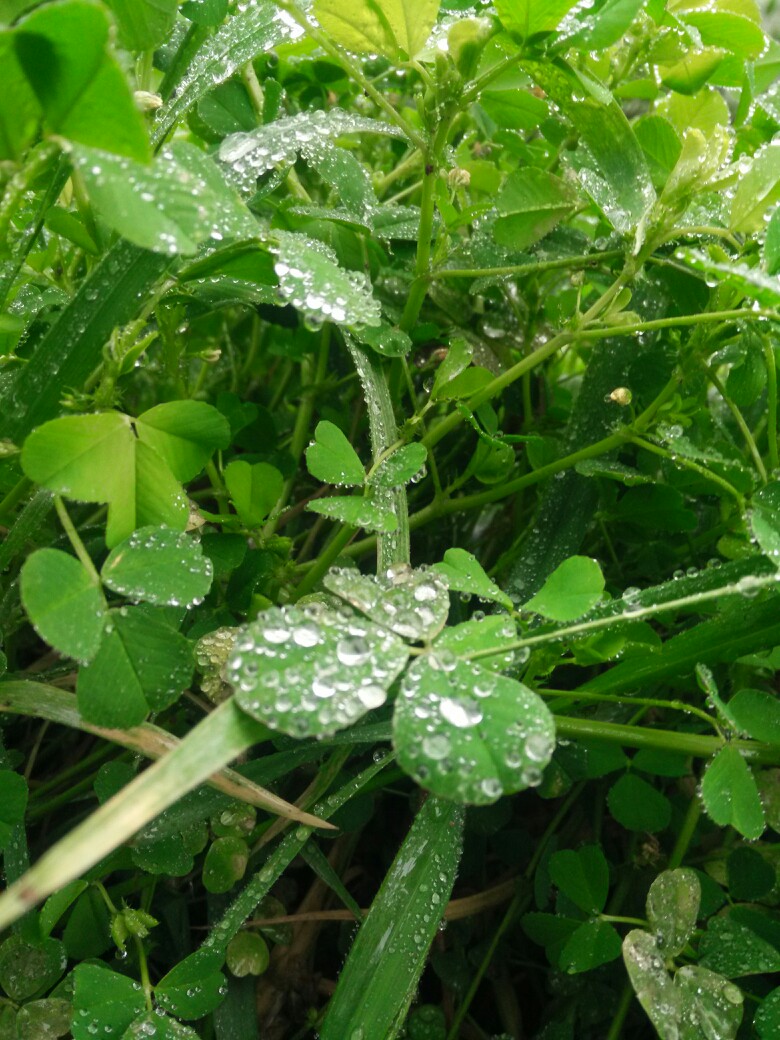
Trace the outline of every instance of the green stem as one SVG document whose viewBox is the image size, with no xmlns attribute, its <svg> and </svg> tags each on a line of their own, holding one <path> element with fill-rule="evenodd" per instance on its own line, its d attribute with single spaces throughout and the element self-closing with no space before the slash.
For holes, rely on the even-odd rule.
<svg viewBox="0 0 780 1040">
<path fill-rule="evenodd" d="M 694 793 L 689 804 L 688 809 L 667 865 L 668 869 L 675 869 L 681 865 L 694 834 L 702 812 L 702 805 L 700 799 Z"/>
<path fill-rule="evenodd" d="M 11 513 L 22 500 L 26 497 L 33 485 L 31 481 L 25 477 L 21 477 L 0 502 L 0 518 L 4 518 L 7 514 Z"/>
<path fill-rule="evenodd" d="M 775 354 L 770 341 L 767 336 L 762 337 L 767 375 L 767 430 L 769 465 L 771 471 L 776 472 L 780 466 L 778 458 L 777 425 L 778 392 L 777 383 L 777 374 Z"/>
<path fill-rule="evenodd" d="M 617 1009 L 610 1026 L 608 1033 L 604 1040 L 619 1040 L 627 1016 L 631 1005 L 634 994 L 631 984 L 627 982 L 622 991 Z"/>
<path fill-rule="evenodd" d="M 640 705 L 647 707 L 653 707 L 678 711 L 688 714 L 696 715 L 713 728 L 720 738 L 721 732 L 716 721 L 702 710 L 694 706 L 678 700 L 663 700 L 655 698 L 643 698 L 632 696 L 623 698 L 608 694 L 602 694 L 590 693 L 578 690 L 569 691 L 549 689 L 536 689 L 537 694 L 548 697 L 566 698 L 574 702 L 585 701 L 589 702 Z"/>
<path fill-rule="evenodd" d="M 725 388 L 712 366 L 702 363 L 710 380 L 720 395 L 741 432 L 761 479 L 762 483 L 766 484 L 768 480 L 766 469 L 764 463 L 753 436 L 740 410 L 729 397 Z"/>
<path fill-rule="evenodd" d="M 55 496 L 54 502 L 56 511 L 61 524 L 77 556 L 95 585 L 100 587 L 100 576 L 84 546 L 78 533 L 69 516 L 60 496 Z"/>
<path fill-rule="evenodd" d="M 133 937 L 137 955 L 141 980 L 147 1011 L 151 1012 L 153 1008 L 153 988 L 150 979 L 146 954 L 142 941 L 138 936 L 134 935 Z"/>
<path fill-rule="evenodd" d="M 664 448 L 638 436 L 630 436 L 628 439 L 639 447 L 651 453 L 666 459 L 681 467 L 696 473 L 705 479 L 719 486 L 736 499 L 740 512 L 744 512 L 745 504 L 744 496 L 732 485 L 726 480 L 705 467 L 680 455 L 676 455 Z"/>
<path fill-rule="evenodd" d="M 311 592 L 317 585 L 321 579 L 342 552 L 355 533 L 355 529 L 347 525 L 342 525 L 320 555 L 312 567 L 308 569 L 305 575 L 294 591 L 293 600 L 297 600 Z"/>
</svg>

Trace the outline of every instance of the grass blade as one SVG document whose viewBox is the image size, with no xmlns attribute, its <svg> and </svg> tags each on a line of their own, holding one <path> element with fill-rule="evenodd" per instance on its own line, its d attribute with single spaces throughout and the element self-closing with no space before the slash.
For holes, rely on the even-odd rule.
<svg viewBox="0 0 780 1040">
<path fill-rule="evenodd" d="M 427 959 L 429 947 L 435 935 L 454 883 L 460 856 L 463 822 L 463 807 L 431 797 L 423 805 L 393 863 L 352 947 L 320 1031 L 321 1040 L 391 1040 L 398 1035 Z"/>
</svg>

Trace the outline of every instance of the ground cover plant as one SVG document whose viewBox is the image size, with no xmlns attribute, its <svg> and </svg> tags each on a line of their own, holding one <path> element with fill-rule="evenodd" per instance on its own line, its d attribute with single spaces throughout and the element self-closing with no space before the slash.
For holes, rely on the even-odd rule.
<svg viewBox="0 0 780 1040">
<path fill-rule="evenodd" d="M 494 0 L 241 0 L 5 0 L 0 3 L 0 852 L 0 1040 L 120 1038 L 124 1040 L 507 1040 L 723 1040 L 780 1038 L 780 706 L 780 478 L 777 375 L 780 250 L 780 48 L 755 0 Z"/>
</svg>

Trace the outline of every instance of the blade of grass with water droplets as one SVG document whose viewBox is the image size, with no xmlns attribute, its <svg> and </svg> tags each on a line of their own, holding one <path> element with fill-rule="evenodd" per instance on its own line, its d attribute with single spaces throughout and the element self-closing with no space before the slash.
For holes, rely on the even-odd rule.
<svg viewBox="0 0 780 1040">
<path fill-rule="evenodd" d="M 265 739 L 267 731 L 243 713 L 229 699 L 199 723 L 182 741 L 48 850 L 21 879 L 0 895 L 0 930 L 5 929 L 39 901 L 83 873 L 185 794 L 205 781 L 244 750 Z M 290 817 L 290 810 L 304 822 L 319 825 L 320 820 L 307 814 L 302 815 L 285 802 L 277 810 Z M 0 684 L 0 697 L 8 689 L 22 684 Z M 246 791 L 253 787 L 240 778 Z M 114 739 L 123 731 L 116 731 Z"/>
<path fill-rule="evenodd" d="M 464 810 L 453 803 L 431 797 L 423 805 L 392 865 L 351 949 L 320 1031 L 321 1040 L 391 1040 L 397 1035 L 416 990 L 428 953 L 454 884 L 460 857 Z"/>
</svg>

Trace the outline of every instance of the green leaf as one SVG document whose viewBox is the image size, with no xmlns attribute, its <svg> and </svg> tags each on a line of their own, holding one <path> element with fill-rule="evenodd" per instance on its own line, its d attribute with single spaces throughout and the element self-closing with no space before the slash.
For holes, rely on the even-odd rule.
<svg viewBox="0 0 780 1040">
<path fill-rule="evenodd" d="M 404 61 L 414 58 L 425 45 L 436 21 L 440 0 L 354 0 L 347 6 L 334 0 L 315 0 L 314 12 L 319 23 L 334 40 L 350 51 L 367 54 L 381 54 L 395 61 Z"/>
<path fill-rule="evenodd" d="M 0 31 L 0 66 L 3 70 L 3 89 L 0 95 L 0 159 L 19 161 L 35 138 L 40 118 L 40 107 L 19 62 L 15 51 L 13 31 Z"/>
<path fill-rule="evenodd" d="M 382 461 L 369 479 L 370 484 L 383 488 L 389 488 L 400 487 L 411 481 L 419 474 L 427 459 L 427 450 L 421 443 L 415 443 L 402 446 Z"/>
<path fill-rule="evenodd" d="M 780 1032 L 780 986 L 770 992 L 763 1000 L 754 1018 L 754 1026 L 761 1040 L 773 1040 Z"/>
<path fill-rule="evenodd" d="M 571 974 L 592 970 L 621 956 L 621 939 L 614 927 L 607 922 L 600 920 L 592 920 L 580 925 L 567 940 L 557 961 L 561 969 Z"/>
<path fill-rule="evenodd" d="M 74 1015 L 72 1029 L 74 1040 L 92 1040 L 97 1034 L 110 1038 L 120 1038 L 132 1022 L 145 1008 L 144 994 L 138 983 L 132 979 L 95 964 L 81 964 L 74 969 Z"/>
<path fill-rule="evenodd" d="M 271 512 L 281 496 L 284 485 L 284 478 L 276 468 L 266 463 L 249 463 L 237 458 L 225 468 L 223 475 L 233 504 L 243 523 L 248 527 L 258 527 Z"/>
<path fill-rule="evenodd" d="M 87 882 L 82 879 L 78 879 L 65 886 L 60 890 L 49 897 L 44 904 L 39 914 L 39 923 L 42 936 L 48 937 L 55 926 L 70 907 L 89 886 Z"/>
<path fill-rule="evenodd" d="M 732 202 L 729 226 L 732 230 L 749 233 L 762 230 L 780 197 L 780 142 L 770 142 L 754 154 L 750 169 L 739 177 Z"/>
<path fill-rule="evenodd" d="M 411 1003 L 455 880 L 461 851 L 463 816 L 460 807 L 430 797 L 423 805 L 392 864 L 352 946 L 320 1029 L 321 1040 L 344 1040 L 348 1037 L 389 1037 L 395 1034 Z M 424 892 L 424 910 L 420 902 Z"/>
<path fill-rule="evenodd" d="M 763 553 L 780 569 L 780 481 L 772 481 L 752 495 L 751 507 L 748 516 L 752 531 Z"/>
<path fill-rule="evenodd" d="M 207 852 L 203 866 L 202 878 L 204 887 L 208 892 L 217 893 L 227 892 L 244 876 L 249 856 L 249 849 L 245 840 L 237 837 L 230 836 L 218 838 L 212 842 Z"/>
<path fill-rule="evenodd" d="M 727 916 L 718 916 L 710 918 L 706 931 L 699 944 L 699 957 L 702 965 L 730 978 L 769 973 L 780 971 L 780 951 L 775 936 L 765 937 L 735 918 L 732 913 Z"/>
<path fill-rule="evenodd" d="M 585 51 L 601 50 L 622 39 L 639 12 L 646 4 L 646 0 L 606 0 L 592 13 L 585 11 L 582 19 L 584 25 L 565 41 L 569 47 L 577 47 Z"/>
<path fill-rule="evenodd" d="M 468 398 L 482 389 L 493 380 L 494 376 L 492 372 L 482 366 L 471 365 L 439 385 L 438 389 L 435 394 L 436 400 L 458 400 Z"/>
<path fill-rule="evenodd" d="M 270 956 L 267 944 L 261 935 L 247 931 L 242 931 L 230 941 L 226 951 L 226 963 L 233 976 L 241 978 L 249 975 L 256 976 L 262 975 L 268 968 Z"/>
<path fill-rule="evenodd" d="M 61 653 L 85 663 L 92 659 L 98 651 L 105 623 L 106 605 L 99 587 L 81 563 L 74 557 L 56 549 L 40 549 L 27 558 L 21 570 L 20 585 L 22 603 L 40 637 Z"/>
<path fill-rule="evenodd" d="M 343 496 L 339 497 L 317 499 L 309 502 L 306 508 L 310 511 L 323 515 L 347 525 L 358 528 L 363 528 L 368 531 L 389 532 L 395 531 L 398 525 L 397 517 L 391 509 L 385 508 L 368 499 L 359 496 L 355 497 Z"/>
<path fill-rule="evenodd" d="M 187 639 L 154 614 L 143 608 L 123 608 L 110 612 L 105 635 L 98 654 L 90 664 L 80 669 L 77 682 L 78 708 L 85 719 L 98 726 L 126 728 L 142 722 L 150 710 L 159 711 L 175 702 L 190 681 L 194 665 L 191 647 Z"/>
<path fill-rule="evenodd" d="M 653 833 L 667 829 L 671 820 L 671 805 L 668 799 L 644 780 L 628 772 L 611 787 L 607 797 L 610 814 L 626 829 L 634 831 L 645 831 Z"/>
<path fill-rule="evenodd" d="M 162 1016 L 156 1011 L 148 1011 L 135 1020 L 122 1035 L 122 1040 L 145 1040 L 151 1035 L 157 1040 L 198 1040 L 198 1034 L 190 1027 L 170 1018 Z"/>
<path fill-rule="evenodd" d="M 517 629 L 514 621 L 506 615 L 494 614 L 483 618 L 475 617 L 458 625 L 451 625 L 444 628 L 435 641 L 435 646 L 438 652 L 446 650 L 458 657 L 469 658 L 475 654 L 479 655 L 478 662 L 480 666 L 502 671 L 516 663 L 515 653 L 512 648 L 518 637 Z"/>
<path fill-rule="evenodd" d="M 721 47 L 738 55 L 744 59 L 757 58 L 766 47 L 767 40 L 759 24 L 755 21 L 730 9 L 726 1 L 706 7 L 699 8 L 695 5 L 679 14 L 682 21 L 698 30 L 702 41 L 705 46 Z"/>
<path fill-rule="evenodd" d="M 576 194 L 563 180 L 545 171 L 530 166 L 510 175 L 496 200 L 496 205 L 499 215 L 494 224 L 494 236 L 497 242 L 518 251 L 524 250 L 546 236 L 558 223 L 572 212 L 576 204 Z"/>
<path fill-rule="evenodd" d="M 212 26 L 219 25 L 223 22 L 228 12 L 228 0 L 187 0 L 181 6 L 180 10 L 183 15 L 195 24 Z"/>
<path fill-rule="evenodd" d="M 188 956 L 167 973 L 155 987 L 155 998 L 166 1011 L 186 1019 L 198 1019 L 209 1013 L 221 1004 L 224 998 L 223 988 L 226 981 L 220 970 L 223 960 L 221 951 L 202 949 Z"/>
<path fill-rule="evenodd" d="M 682 952 L 695 929 L 701 898 L 701 886 L 696 872 L 688 867 L 664 871 L 655 878 L 648 893 L 646 906 L 649 923 L 655 932 L 658 949 L 665 958 L 675 957 Z"/>
<path fill-rule="evenodd" d="M 548 869 L 550 879 L 566 897 L 587 914 L 601 913 L 605 905 L 609 888 L 609 867 L 601 848 L 596 845 L 588 845 L 575 850 L 566 849 L 555 853 L 549 858 Z"/>
<path fill-rule="evenodd" d="M 336 425 L 326 420 L 322 420 L 317 424 L 313 441 L 306 450 L 306 461 L 309 471 L 317 480 L 338 486 L 359 486 L 365 482 L 365 472 L 359 457 L 347 438 Z"/>
<path fill-rule="evenodd" d="M 10 999 L 19 1003 L 47 992 L 64 974 L 67 964 L 66 949 L 61 941 L 48 938 L 33 943 L 29 942 L 20 934 L 16 933 L 5 940 L 0 947 L 0 986 Z"/>
<path fill-rule="evenodd" d="M 765 691 L 752 689 L 742 689 L 732 697 L 727 706 L 729 719 L 733 721 L 741 733 L 757 740 L 780 745 L 780 703 L 775 695 Z"/>
<path fill-rule="evenodd" d="M 780 270 L 780 209 L 775 209 L 767 227 L 763 250 L 765 268 L 768 275 L 776 275 Z"/>
<path fill-rule="evenodd" d="M 408 355 L 412 348 L 412 342 L 409 336 L 401 330 L 387 325 L 382 325 L 377 327 L 364 327 L 356 331 L 355 335 L 360 342 L 369 346 L 380 355 L 387 357 L 402 357 Z"/>
<path fill-rule="evenodd" d="M 446 583 L 435 573 L 398 564 L 382 576 L 364 575 L 352 568 L 333 568 L 324 576 L 323 583 L 327 589 L 367 616 L 371 621 L 405 639 L 413 641 L 433 639 L 444 627 L 449 611 L 449 598 Z"/>
<path fill-rule="evenodd" d="M 175 22 L 178 8 L 177 0 L 106 0 L 116 19 L 119 32 L 119 43 L 130 51 L 144 51 L 157 48 L 165 39 Z"/>
<path fill-rule="evenodd" d="M 58 1037 L 63 1037 L 71 1031 L 72 1006 L 69 1001 L 61 998 L 50 998 L 29 1002 L 19 1009 L 16 1026 L 18 1040 L 53 1040 Z"/>
<path fill-rule="evenodd" d="M 675 987 L 682 1007 L 680 1040 L 698 1040 L 709 1035 L 722 1040 L 733 1040 L 739 1028 L 743 1013 L 743 995 L 739 988 L 718 974 L 698 965 L 685 965 L 675 974 Z"/>
<path fill-rule="evenodd" d="M 538 33 L 555 30 L 563 18 L 574 5 L 575 0 L 551 0 L 544 2 L 537 0 L 496 0 L 496 13 L 506 29 L 524 40 Z"/>
<path fill-rule="evenodd" d="M 400 764 L 419 784 L 439 796 L 467 804 L 483 805 L 493 803 L 502 795 L 538 785 L 554 750 L 555 732 L 554 720 L 542 700 L 522 683 L 455 658 L 445 651 L 434 651 L 418 658 L 404 675 L 393 721 L 393 742 Z"/>
<path fill-rule="evenodd" d="M 214 163 L 192 144 L 175 141 L 148 165 L 112 155 L 107 151 L 76 145 L 72 150 L 74 165 L 83 180 L 91 202 L 99 216 L 108 226 L 138 246 L 167 255 L 193 255 L 207 239 L 220 241 L 223 237 L 255 237 L 259 229 L 248 210 L 225 182 Z"/>
<path fill-rule="evenodd" d="M 629 978 L 638 1000 L 653 1024 L 661 1040 L 679 1040 L 680 1035 L 678 1027 L 682 1012 L 679 993 L 665 967 L 664 959 L 653 936 L 644 931 L 636 929 L 629 932 L 623 942 L 623 956 Z"/>
<path fill-rule="evenodd" d="M 63 0 L 38 9 L 18 23 L 13 36 L 17 58 L 40 104 L 48 130 L 80 143 L 144 161 L 148 159 L 149 147 L 142 116 L 136 107 L 124 75 L 116 62 L 106 51 L 109 23 L 106 13 L 97 5 L 79 0 Z"/>
<path fill-rule="evenodd" d="M 572 556 L 559 565 L 547 579 L 541 589 L 523 606 L 524 610 L 536 612 L 549 619 L 563 622 L 573 620 L 588 612 L 600 599 L 605 586 L 604 578 L 598 563 L 589 557 Z"/>
<path fill-rule="evenodd" d="M 443 562 L 433 565 L 432 570 L 443 576 L 451 590 L 468 594 L 476 595 L 483 600 L 497 602 L 510 611 L 513 606 L 511 599 L 490 579 L 474 556 L 465 550 L 453 547 L 445 552 Z"/>
<path fill-rule="evenodd" d="M 472 360 L 473 354 L 473 347 L 467 340 L 458 337 L 452 341 L 443 359 L 438 366 L 431 391 L 431 400 L 443 399 L 439 396 L 448 383 L 468 367 Z"/>
<path fill-rule="evenodd" d="M 764 812 L 753 775 L 737 747 L 724 746 L 707 766 L 701 785 L 701 795 L 707 814 L 720 826 L 732 826 L 748 839 L 758 839 L 765 829 Z"/>
<path fill-rule="evenodd" d="M 198 475 L 216 450 L 228 447 L 231 437 L 229 424 L 225 418 L 216 408 L 203 402 L 190 400 L 177 400 L 158 405 L 142 413 L 135 421 L 136 431 L 140 440 L 154 449 L 167 465 L 178 481 L 187 481 Z"/>
<path fill-rule="evenodd" d="M 3 769 L 0 772 L 0 849 L 4 848 L 11 838 L 15 827 L 23 821 L 27 805 L 28 795 L 27 784 L 23 776 L 11 770 Z"/>
<path fill-rule="evenodd" d="M 580 185 L 600 208 L 616 230 L 622 233 L 634 232 L 655 202 L 655 192 L 643 152 L 623 111 L 602 85 L 591 79 L 582 79 L 560 60 L 553 62 L 523 61 L 523 66 L 561 110 L 577 132 L 580 144 L 568 157 L 578 172 Z M 540 12 L 549 10 L 545 5 L 539 7 Z"/>
<path fill-rule="evenodd" d="M 109 588 L 135 602 L 144 601 L 158 605 L 185 606 L 189 608 L 200 603 L 208 592 L 212 581 L 212 563 L 203 554 L 199 544 L 187 535 L 164 527 L 145 527 L 139 529 L 112 550 L 101 568 L 101 578 Z"/>
<path fill-rule="evenodd" d="M 733 901 L 754 901 L 768 895 L 776 884 L 776 867 L 756 850 L 745 846 L 736 849 L 729 854 L 727 862 L 727 873 L 729 894 Z"/>
<path fill-rule="evenodd" d="M 227 680 L 234 686 L 236 703 L 252 717 L 274 729 L 296 737 L 329 735 L 351 725 L 370 710 L 381 706 L 386 700 L 389 687 L 405 666 L 409 652 L 397 637 L 368 622 L 356 619 L 352 621 L 320 604 L 312 604 L 307 607 L 273 608 L 265 612 L 239 635 L 226 667 Z"/>
</svg>

